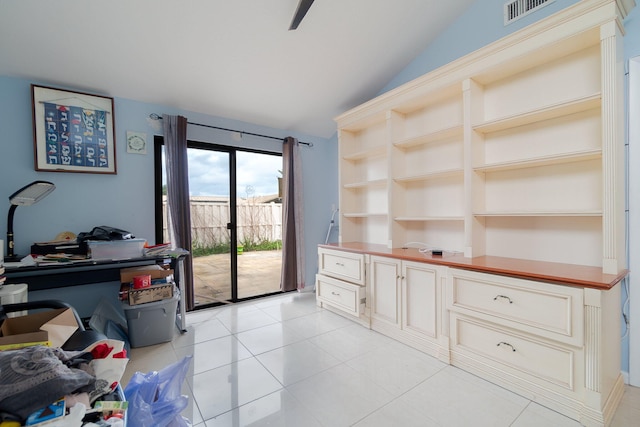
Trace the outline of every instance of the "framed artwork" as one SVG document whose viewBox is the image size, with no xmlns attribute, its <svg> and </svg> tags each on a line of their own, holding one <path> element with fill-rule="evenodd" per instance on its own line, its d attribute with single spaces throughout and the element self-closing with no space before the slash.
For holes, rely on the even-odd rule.
<svg viewBox="0 0 640 427">
<path fill-rule="evenodd" d="M 137 154 L 146 154 L 147 149 L 147 145 L 146 141 L 147 137 L 146 133 L 140 132 L 127 131 L 126 135 L 127 139 L 127 152 Z"/>
<path fill-rule="evenodd" d="M 34 129 L 34 154 L 35 170 L 40 171 L 90 173 L 104 174 L 116 174 L 116 154 L 114 124 L 114 107 L 113 98 L 40 86 L 32 84 L 33 125 Z"/>
</svg>

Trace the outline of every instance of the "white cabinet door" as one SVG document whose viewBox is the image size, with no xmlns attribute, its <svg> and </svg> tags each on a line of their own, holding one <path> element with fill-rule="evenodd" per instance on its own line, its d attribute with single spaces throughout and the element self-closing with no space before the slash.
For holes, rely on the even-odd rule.
<svg viewBox="0 0 640 427">
<path fill-rule="evenodd" d="M 437 267 L 428 264 L 405 261 L 402 264 L 402 302 L 401 306 L 402 318 L 402 329 L 409 333 L 419 336 L 425 336 L 435 338 L 437 337 L 437 318 L 438 314 L 437 305 Z"/>
<path fill-rule="evenodd" d="M 372 256 L 370 265 L 371 273 L 370 287 L 371 297 L 371 316 L 372 320 L 378 320 L 393 325 L 400 326 L 400 261 L 395 259 Z"/>
</svg>

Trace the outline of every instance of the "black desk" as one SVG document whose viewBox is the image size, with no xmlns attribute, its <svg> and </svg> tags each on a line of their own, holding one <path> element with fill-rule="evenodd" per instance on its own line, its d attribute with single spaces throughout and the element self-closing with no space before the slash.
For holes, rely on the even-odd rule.
<svg viewBox="0 0 640 427">
<path fill-rule="evenodd" d="M 76 261 L 54 265 L 18 267 L 5 267 L 6 284 L 19 283 L 27 283 L 30 291 L 35 291 L 87 284 L 120 280 L 120 269 L 125 268 L 163 263 L 169 258 L 163 257 L 142 257 L 123 260 L 90 260 Z"/>
<path fill-rule="evenodd" d="M 120 269 L 125 268 L 158 264 L 170 264 L 174 272 L 176 282 L 180 292 L 179 310 L 176 317 L 176 323 L 181 331 L 186 331 L 184 300 L 184 287 L 182 277 L 184 277 L 182 262 L 186 255 L 181 255 L 176 257 L 168 256 L 159 256 L 132 258 L 121 260 L 86 260 L 42 266 L 5 267 L 6 284 L 27 283 L 29 292 L 96 283 L 115 281 L 120 282 Z"/>
</svg>

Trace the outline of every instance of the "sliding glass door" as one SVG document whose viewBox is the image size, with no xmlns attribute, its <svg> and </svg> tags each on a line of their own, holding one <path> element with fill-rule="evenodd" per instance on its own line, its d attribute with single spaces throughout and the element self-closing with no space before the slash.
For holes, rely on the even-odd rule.
<svg viewBox="0 0 640 427">
<path fill-rule="evenodd" d="M 243 150 L 203 143 L 189 142 L 188 154 L 191 213 L 192 247 L 194 278 L 194 291 L 196 307 L 236 301 L 280 292 L 281 259 L 282 206 L 279 185 L 281 179 L 282 159 L 280 154 Z M 164 227 L 163 240 L 167 242 L 166 223 L 166 212 L 162 220 Z"/>
<path fill-rule="evenodd" d="M 256 152 L 236 151 L 236 193 L 237 267 L 237 293 L 239 299 L 243 299 L 280 291 L 280 283 L 282 252 L 282 206 L 279 185 L 281 181 L 282 157 Z"/>
<path fill-rule="evenodd" d="M 212 150 L 189 142 L 188 156 L 193 265 L 195 307 L 234 300 L 236 261 L 234 254 L 235 246 L 235 234 L 231 226 L 235 221 L 232 208 L 235 198 L 232 182 L 233 172 L 233 151 Z"/>
</svg>

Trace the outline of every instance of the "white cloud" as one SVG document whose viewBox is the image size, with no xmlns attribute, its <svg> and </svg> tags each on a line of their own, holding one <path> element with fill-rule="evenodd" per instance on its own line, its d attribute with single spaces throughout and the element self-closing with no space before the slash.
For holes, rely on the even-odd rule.
<svg viewBox="0 0 640 427">
<path fill-rule="evenodd" d="M 282 170 L 282 156 L 237 151 L 236 159 L 237 179 L 237 197 L 273 195 L 278 193 L 277 179 L 281 174 L 277 171 Z M 189 149 L 188 154 L 190 184 L 190 195 L 195 196 L 203 196 L 208 195 L 229 196 L 229 158 L 227 153 L 207 150 Z"/>
</svg>

